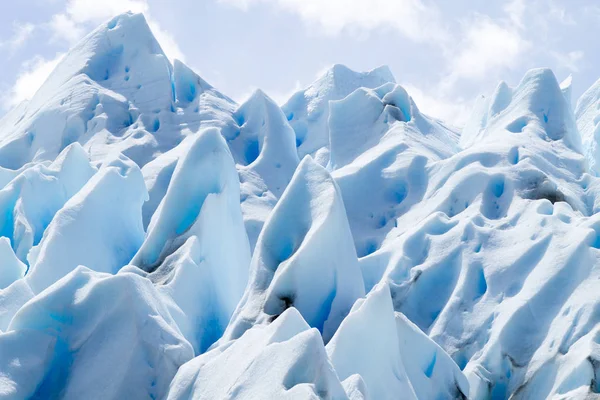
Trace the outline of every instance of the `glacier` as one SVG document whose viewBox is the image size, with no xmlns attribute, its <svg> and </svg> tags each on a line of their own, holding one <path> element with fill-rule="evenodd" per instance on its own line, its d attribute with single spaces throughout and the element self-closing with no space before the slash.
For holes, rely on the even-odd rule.
<svg viewBox="0 0 600 400">
<path fill-rule="evenodd" d="M 493 92 L 477 97 L 465 127 L 457 128 L 423 112 L 385 65 L 362 73 L 337 64 L 281 105 L 258 89 L 239 105 L 178 60 L 169 61 L 141 14 L 124 13 L 104 23 L 74 46 L 35 94 L 0 120 L 0 399 L 474 399 L 591 399 L 600 395 L 600 79 L 578 99 L 573 99 L 571 75 L 560 82 L 549 68 L 530 69 L 515 86 L 501 81 Z"/>
</svg>

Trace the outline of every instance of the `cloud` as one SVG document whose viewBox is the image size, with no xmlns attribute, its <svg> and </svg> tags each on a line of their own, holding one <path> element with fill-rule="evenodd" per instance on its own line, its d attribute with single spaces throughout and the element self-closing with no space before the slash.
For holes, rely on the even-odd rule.
<svg viewBox="0 0 600 400">
<path fill-rule="evenodd" d="M 104 21 L 118 14 L 129 11 L 136 13 L 144 13 L 148 12 L 149 7 L 146 0 L 104 0 L 100 1 L 94 0 L 68 0 L 66 7 L 66 13 L 75 23 L 82 23 Z"/>
<path fill-rule="evenodd" d="M 64 11 L 53 16 L 48 25 L 53 35 L 53 40 L 64 40 L 71 46 L 97 25 L 119 14 L 129 11 L 136 13 L 144 13 L 151 29 L 166 55 L 172 60 L 176 58 L 183 61 L 185 57 L 174 38 L 169 32 L 163 29 L 156 19 L 152 17 L 147 0 L 68 0 Z"/>
<path fill-rule="evenodd" d="M 553 51 L 550 53 L 556 60 L 560 66 L 567 69 L 572 72 L 579 72 L 580 68 L 580 64 L 584 57 L 584 51 L 577 50 L 566 53 L 561 53 Z"/>
<path fill-rule="evenodd" d="M 70 44 L 74 43 L 84 36 L 85 30 L 79 25 L 65 14 L 55 14 L 51 19 L 48 25 L 53 34 L 52 40 L 56 41 L 65 40 Z"/>
<path fill-rule="evenodd" d="M 323 29 L 326 34 L 336 35 L 346 29 L 357 29 L 367 31 L 383 27 L 395 29 L 409 38 L 417 41 L 432 40 L 444 40 L 445 35 L 440 22 L 438 9 L 431 5 L 427 5 L 421 0 L 269 0 L 219 0 L 245 10 L 253 4 L 261 2 L 270 3 L 286 11 L 297 14 L 301 19 L 310 24 L 314 24 Z"/>
<path fill-rule="evenodd" d="M 47 59 L 37 56 L 27 61 L 22 64 L 22 72 L 18 75 L 14 84 L 7 94 L 3 95 L 1 101 L 3 108 L 9 109 L 19 104 L 25 100 L 31 99 L 47 78 L 64 56 L 64 53 L 60 53 L 51 59 Z"/>
<path fill-rule="evenodd" d="M 523 19 L 525 14 L 526 9 L 525 0 L 511 0 L 505 5 L 504 10 L 513 24 L 520 28 L 524 27 L 523 23 Z"/>
<path fill-rule="evenodd" d="M 511 23 L 496 22 L 486 16 L 478 16 L 475 20 L 466 25 L 462 39 L 457 46 L 457 50 L 450 58 L 448 84 L 452 84 L 461 79 L 466 79 L 478 81 L 488 76 L 491 71 L 514 68 L 519 65 L 519 60 L 532 44 L 524 38 L 518 28 Z"/>
<path fill-rule="evenodd" d="M 439 89 L 433 88 L 427 91 L 411 84 L 401 84 L 413 99 L 420 111 L 427 115 L 441 120 L 451 124 L 457 127 L 463 127 L 471 113 L 472 105 L 461 98 L 452 99 L 435 94 L 440 93 Z"/>
<path fill-rule="evenodd" d="M 0 41 L 0 48 L 5 48 L 9 50 L 10 54 L 14 53 L 18 49 L 30 38 L 36 28 L 33 24 L 29 23 L 22 24 L 18 23 L 13 23 L 13 35 L 8 39 L 4 41 Z"/>
</svg>

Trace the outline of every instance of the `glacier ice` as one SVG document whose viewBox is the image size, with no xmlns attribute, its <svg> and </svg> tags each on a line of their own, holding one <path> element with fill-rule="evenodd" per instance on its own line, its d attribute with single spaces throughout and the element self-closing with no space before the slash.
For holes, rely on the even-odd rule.
<svg viewBox="0 0 600 400">
<path fill-rule="evenodd" d="M 476 98 L 469 121 L 460 130 L 424 113 L 386 66 L 360 73 L 336 64 L 280 107 L 260 89 L 239 105 L 180 61 L 169 62 L 142 15 L 125 13 L 101 25 L 72 48 L 29 102 L 24 102 L 0 119 L 0 314 L 0 399 L 148 399 L 320 398 L 333 399 L 589 399 L 600 394 L 600 150 L 600 80 L 575 100 L 570 77 L 560 82 L 550 69 L 531 69 L 515 87 L 501 81 L 493 92 Z"/>
</svg>

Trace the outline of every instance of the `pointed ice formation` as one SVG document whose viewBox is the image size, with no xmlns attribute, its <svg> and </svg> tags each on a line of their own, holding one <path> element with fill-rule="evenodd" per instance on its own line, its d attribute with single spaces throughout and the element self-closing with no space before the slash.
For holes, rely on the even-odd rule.
<svg viewBox="0 0 600 400">
<path fill-rule="evenodd" d="M 299 162 L 295 144 L 295 135 L 283 113 L 273 100 L 261 91 L 257 89 L 249 99 L 236 110 L 233 116 L 239 127 L 239 131 L 234 138 L 227 141 L 237 163 L 241 182 L 242 210 L 252 250 L 265 221 L 290 181 Z"/>
<path fill-rule="evenodd" d="M 210 296 L 216 327 L 210 337 L 200 341 L 216 340 L 226 325 L 246 286 L 250 261 L 250 252 L 239 203 L 239 183 L 232 157 L 223 138 L 217 129 L 209 128 L 188 139 L 191 143 L 186 154 L 178 162 L 166 193 L 151 222 L 144 243 L 130 263 L 148 272 L 154 271 L 192 236 L 197 236 L 197 241 L 189 251 L 196 255 L 191 259 L 207 269 L 204 281 L 198 281 L 199 285 L 209 285 L 214 292 L 214 296 Z"/>
<path fill-rule="evenodd" d="M 273 100 L 260 90 L 256 90 L 248 100 L 237 109 L 233 116 L 240 126 L 240 131 L 236 138 L 228 142 L 236 161 L 240 164 L 252 167 L 265 181 L 269 190 L 279 197 L 285 188 L 298 164 L 298 156 L 295 145 L 295 135 L 283 113 Z"/>
<path fill-rule="evenodd" d="M 363 379 L 370 397 L 376 399 L 391 399 L 401 392 L 406 399 L 417 399 L 416 393 L 409 380 L 400 354 L 399 343 L 394 316 L 394 312 L 389 289 L 384 283 L 373 289 L 365 299 L 361 299 L 356 303 L 331 340 L 327 345 L 327 352 L 340 379 L 343 380 L 355 374 L 359 374 Z"/>
<path fill-rule="evenodd" d="M 54 217 L 46 230 L 40 243 L 32 249 L 28 256 L 30 270 L 26 278 L 34 292 L 40 292 L 74 269 L 79 265 L 83 265 L 96 271 L 114 273 L 129 262 L 142 243 L 144 235 L 141 218 L 142 203 L 146 200 L 147 194 L 140 170 L 132 161 L 122 155 L 104 164 L 76 195 L 72 197 Z"/>
<path fill-rule="evenodd" d="M 294 94 L 282 107 L 285 114 L 296 134 L 296 144 L 300 158 L 311 154 L 319 164 L 326 165 L 328 161 L 328 155 L 329 135 L 327 127 L 327 122 L 329 114 L 329 101 L 342 99 L 360 87 L 375 88 L 390 82 L 396 82 L 388 66 L 383 66 L 368 72 L 361 73 L 353 71 L 342 65 L 337 64 L 333 66 L 322 76 L 307 88 Z"/>
<path fill-rule="evenodd" d="M 346 398 L 344 391 L 329 361 L 319 331 L 310 328 L 296 309 L 292 307 L 283 312 L 276 321 L 267 326 L 255 326 L 234 342 L 219 347 L 188 362 L 181 367 L 171 384 L 167 398 L 169 400 L 206 399 L 219 399 L 298 398 L 307 399 L 326 398 L 336 400 Z"/>
<path fill-rule="evenodd" d="M 370 292 L 365 299 L 358 300 L 327 346 L 327 352 L 340 379 L 345 381 L 357 374 L 362 378 L 369 398 L 382 399 L 395 399 L 400 392 L 405 399 L 435 399 L 439 398 L 460 399 L 468 397 L 468 382 L 457 366 L 437 345 L 401 314 L 395 316 L 389 289 L 387 283 L 381 283 Z"/>
<path fill-rule="evenodd" d="M 176 166 L 167 191 L 149 226 L 146 240 L 132 261 L 133 264 L 147 271 L 152 271 L 168 256 L 184 243 L 187 238 L 193 235 L 199 236 L 203 245 L 216 256 L 225 271 L 231 270 L 230 284 L 233 289 L 242 289 L 246 282 L 244 272 L 249 262 L 249 251 L 239 204 L 239 185 L 236 171 L 231 155 L 223 138 L 217 129 L 209 128 L 188 139 L 190 143 L 187 152 Z"/>
<path fill-rule="evenodd" d="M 139 398 L 162 398 L 179 366 L 193 357 L 192 348 L 181 334 L 150 281 L 132 274 L 119 274 L 115 276 L 95 272 L 83 267 L 79 267 L 29 302 L 15 315 L 6 334 L 0 334 L 0 349 L 10 346 L 8 358 L 0 357 L 0 368 L 6 360 L 22 360 L 28 364 L 18 368 L 3 369 L 2 393 L 15 398 L 53 398 L 60 394 L 61 399 L 101 398 L 106 399 Z"/>
<path fill-rule="evenodd" d="M 364 296 L 364 288 L 343 203 L 337 186 L 327 171 L 307 156 L 299 165 L 290 183 L 261 232 L 252 258 L 250 281 L 242 301 L 238 307 L 223 339 L 229 340 L 238 338 L 253 325 L 272 322 L 288 308 L 295 306 L 311 327 L 317 327 L 323 334 L 324 340 L 328 341 L 357 298 Z"/>
<path fill-rule="evenodd" d="M 503 82 L 499 84 L 493 96 L 488 100 L 478 102 L 474 112 L 463 133 L 464 137 L 461 141 L 461 145 L 466 148 L 476 143 L 494 141 L 501 141 L 511 135 L 527 134 L 548 141 L 560 141 L 572 150 L 581 151 L 581 141 L 573 117 L 570 105 L 564 95 L 552 71 L 548 69 L 535 69 L 527 72 L 517 87 L 513 89 Z"/>
</svg>

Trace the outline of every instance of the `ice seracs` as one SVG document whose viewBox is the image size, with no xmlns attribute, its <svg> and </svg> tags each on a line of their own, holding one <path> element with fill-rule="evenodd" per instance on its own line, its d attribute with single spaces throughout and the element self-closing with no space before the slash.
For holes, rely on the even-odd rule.
<svg viewBox="0 0 600 400">
<path fill-rule="evenodd" d="M 600 185 L 597 162 L 598 82 L 572 108 L 570 79 L 559 83 L 550 69 L 531 69 L 515 87 L 502 81 L 491 95 L 477 98 L 471 118 L 461 132 L 424 113 L 386 67 L 362 73 L 337 65 L 280 107 L 259 89 L 240 105 L 217 90 L 181 61 L 168 61 L 142 16 L 128 13 L 113 18 L 88 35 L 69 52 L 34 97 L 0 119 L 0 315 L 0 398 L 37 398 L 220 398 L 443 399 L 591 398 L 599 393 Z"/>
<path fill-rule="evenodd" d="M 178 162 L 166 193 L 149 225 L 145 240 L 131 261 L 132 264 L 147 272 L 155 271 L 191 237 L 197 240 L 189 246 L 194 247 L 192 260 L 206 270 L 202 279 L 198 279 L 198 285 L 206 285 L 214 293 L 204 305 L 214 310 L 209 323 L 215 325 L 212 341 L 216 340 L 222 332 L 242 295 L 247 282 L 250 262 L 250 251 L 240 206 L 239 183 L 233 159 L 224 139 L 216 128 L 208 128 L 187 140 L 191 141 L 187 152 Z"/>
<path fill-rule="evenodd" d="M 282 111 L 273 100 L 260 90 L 256 90 L 248 100 L 238 107 L 233 116 L 236 122 L 237 132 L 233 137 L 228 139 L 228 143 L 238 167 L 240 183 L 242 210 L 252 250 L 267 218 L 290 181 L 299 162 L 295 144 L 295 134 Z"/>
</svg>

